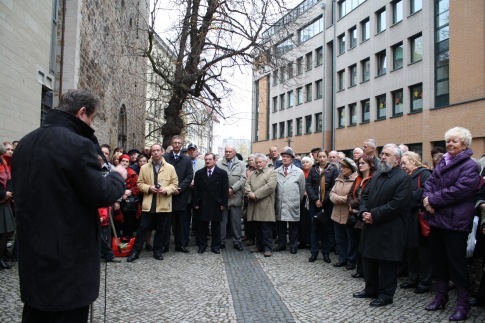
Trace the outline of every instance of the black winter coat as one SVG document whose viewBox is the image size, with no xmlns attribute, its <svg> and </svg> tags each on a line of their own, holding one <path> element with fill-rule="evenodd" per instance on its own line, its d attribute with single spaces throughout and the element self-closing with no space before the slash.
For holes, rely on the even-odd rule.
<svg viewBox="0 0 485 323">
<path fill-rule="evenodd" d="M 372 217 L 373 224 L 365 224 L 362 233 L 362 255 L 368 258 L 391 261 L 400 261 L 402 257 L 406 242 L 408 222 L 411 210 L 410 209 L 413 194 L 411 182 L 411 177 L 399 167 L 394 167 L 389 173 L 376 173 L 368 184 L 369 189 L 363 194 L 359 210 L 360 218 L 363 212 L 370 212 Z"/>
<path fill-rule="evenodd" d="M 198 220 L 207 221 L 222 221 L 222 211 L 220 207 L 228 208 L 228 191 L 229 187 L 228 180 L 228 176 L 227 172 L 215 166 L 212 174 L 209 178 L 207 175 L 207 168 L 205 167 L 197 171 L 194 178 L 194 186 L 193 205 L 199 207 L 199 210 L 197 214 Z"/>
<path fill-rule="evenodd" d="M 193 177 L 193 171 L 191 158 L 182 153 L 179 154 L 179 158 L 175 159 L 173 151 L 168 154 L 164 154 L 163 157 L 167 163 L 171 164 L 175 169 L 178 179 L 178 186 L 180 194 L 176 195 L 172 195 L 172 211 L 183 211 L 187 209 L 189 194 L 189 186 L 192 181 Z"/>
<path fill-rule="evenodd" d="M 409 217 L 408 226 L 407 247 L 412 248 L 418 247 L 420 241 L 425 238 L 422 237 L 418 214 L 423 206 L 422 202 L 423 198 L 424 189 L 426 181 L 430 178 L 431 174 L 430 170 L 423 166 L 414 170 L 411 176 L 412 185 L 413 193 L 413 198 L 411 204 L 411 217 Z"/>
<path fill-rule="evenodd" d="M 319 199 L 320 193 L 319 189 L 321 181 L 321 176 L 318 172 L 319 165 L 317 165 L 312 167 L 306 180 L 306 191 L 311 203 L 315 203 Z M 339 171 L 337 167 L 331 163 L 327 163 L 324 173 L 325 175 L 325 197 L 323 203 L 326 204 L 332 203 L 329 198 L 329 194 L 335 183 L 335 179 L 339 176 Z"/>
<path fill-rule="evenodd" d="M 13 156 L 12 167 L 13 192 L 15 199 L 20 287 L 22 301 L 36 309 L 44 311 L 62 311 L 84 307 L 94 302 L 98 296 L 100 280 L 100 221 L 97 209 L 111 205 L 123 195 L 125 183 L 120 174 L 113 172 L 103 177 L 98 159 L 98 153 L 92 141 L 98 142 L 93 135 L 94 130 L 78 118 L 60 110 L 50 110 L 43 126 L 22 138 Z"/>
</svg>

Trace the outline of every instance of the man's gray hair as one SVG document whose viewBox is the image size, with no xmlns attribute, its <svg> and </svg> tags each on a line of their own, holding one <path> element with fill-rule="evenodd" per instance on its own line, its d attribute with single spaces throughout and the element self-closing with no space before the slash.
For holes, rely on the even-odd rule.
<svg viewBox="0 0 485 323">
<path fill-rule="evenodd" d="M 366 143 L 373 147 L 374 148 L 378 147 L 377 146 L 376 141 L 375 139 L 368 139 L 363 142 Z"/>
<path fill-rule="evenodd" d="M 234 147 L 236 146 L 230 145 L 226 145 L 225 148 L 226 150 L 228 148 L 234 150 L 234 152 L 237 152 L 236 148 Z"/>
<path fill-rule="evenodd" d="M 400 160 L 402 157 L 402 152 L 400 148 L 395 144 L 391 143 L 389 143 L 384 146 L 382 150 L 389 148 L 392 148 L 395 156 L 399 158 Z"/>
<path fill-rule="evenodd" d="M 256 153 L 255 155 L 254 153 L 255 159 L 255 160 L 259 158 L 260 158 L 264 161 L 267 161 L 268 159 L 268 158 L 265 154 L 261 153 Z"/>
</svg>

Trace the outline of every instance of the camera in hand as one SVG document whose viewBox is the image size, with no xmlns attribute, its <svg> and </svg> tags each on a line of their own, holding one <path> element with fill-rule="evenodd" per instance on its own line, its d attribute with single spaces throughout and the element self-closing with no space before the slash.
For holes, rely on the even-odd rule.
<svg viewBox="0 0 485 323">
<path fill-rule="evenodd" d="M 156 183 L 155 186 L 156 189 L 159 189 L 161 187 L 159 183 Z"/>
</svg>

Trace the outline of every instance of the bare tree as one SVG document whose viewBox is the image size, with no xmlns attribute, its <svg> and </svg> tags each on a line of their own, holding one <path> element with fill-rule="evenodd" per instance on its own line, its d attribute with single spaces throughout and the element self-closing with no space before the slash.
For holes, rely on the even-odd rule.
<svg viewBox="0 0 485 323">
<path fill-rule="evenodd" d="M 164 110 L 165 123 L 162 127 L 163 145 L 168 146 L 173 135 L 180 134 L 185 126 L 181 114 L 185 102 L 192 99 L 202 102 L 216 114 L 224 118 L 224 114 L 221 108 L 222 99 L 230 94 L 229 81 L 224 77 L 229 69 L 246 64 L 251 64 L 256 56 L 269 51 L 271 45 L 261 35 L 286 12 L 284 0 L 176 0 L 167 5 L 167 1 L 154 0 L 151 10 L 151 19 L 148 31 L 148 47 L 145 54 L 148 58 L 154 71 L 170 88 L 170 98 Z M 167 40 L 168 44 L 176 55 L 175 70 L 167 69 L 153 54 L 153 47 L 156 39 L 155 28 L 157 19 L 167 19 L 167 17 L 176 17 Z"/>
</svg>

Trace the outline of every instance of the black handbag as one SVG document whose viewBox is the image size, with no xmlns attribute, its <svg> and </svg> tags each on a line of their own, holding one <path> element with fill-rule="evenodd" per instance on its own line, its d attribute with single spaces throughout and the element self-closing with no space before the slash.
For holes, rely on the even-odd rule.
<svg viewBox="0 0 485 323">
<path fill-rule="evenodd" d="M 136 213 L 138 210 L 138 206 L 139 200 L 138 196 L 134 196 L 132 195 L 121 201 L 121 211 L 124 213 Z"/>
<path fill-rule="evenodd" d="M 327 224 L 329 220 L 325 213 L 324 209 L 321 209 L 318 213 L 313 216 L 315 222 L 321 225 L 323 225 Z"/>
</svg>

